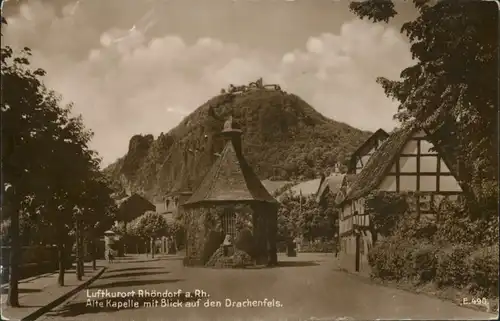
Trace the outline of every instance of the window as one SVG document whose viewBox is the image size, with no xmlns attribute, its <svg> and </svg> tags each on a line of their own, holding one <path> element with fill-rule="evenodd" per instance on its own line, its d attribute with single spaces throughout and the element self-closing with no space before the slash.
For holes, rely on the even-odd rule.
<svg viewBox="0 0 500 321">
<path fill-rule="evenodd" d="M 230 211 L 225 211 L 222 217 L 222 224 L 224 235 L 230 234 L 232 240 L 234 241 L 235 236 L 236 232 L 235 227 L 235 213 Z"/>
<path fill-rule="evenodd" d="M 419 202 L 420 212 L 423 214 L 431 213 L 433 209 L 433 200 L 432 195 L 428 194 L 424 195 L 419 196 Z"/>
</svg>

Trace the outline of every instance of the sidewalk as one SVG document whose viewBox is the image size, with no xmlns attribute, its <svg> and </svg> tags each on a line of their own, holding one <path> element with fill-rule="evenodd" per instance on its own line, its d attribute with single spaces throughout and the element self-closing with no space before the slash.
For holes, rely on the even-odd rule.
<svg viewBox="0 0 500 321">
<path fill-rule="evenodd" d="M 97 260 L 97 270 L 92 270 L 92 262 L 85 263 L 85 274 L 81 281 L 77 281 L 74 267 L 65 273 L 65 286 L 61 287 L 57 284 L 58 276 L 58 272 L 50 273 L 22 280 L 19 283 L 19 302 L 22 307 L 16 308 L 8 307 L 5 303 L 7 299 L 7 285 L 2 285 L 1 292 L 1 320 L 34 320 L 50 310 L 64 301 L 93 281 L 103 273 L 108 263 L 103 260 Z"/>
</svg>

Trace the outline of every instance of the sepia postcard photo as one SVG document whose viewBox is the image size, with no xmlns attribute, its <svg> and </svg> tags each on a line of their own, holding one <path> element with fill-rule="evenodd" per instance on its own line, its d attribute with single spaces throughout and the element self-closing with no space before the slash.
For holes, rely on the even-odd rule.
<svg viewBox="0 0 500 321">
<path fill-rule="evenodd" d="M 498 132 L 500 4 L 496 1 L 410 0 L 1 0 L 1 213 L 0 236 L 1 320 L 46 321 L 206 321 L 463 320 L 498 320 L 499 298 Z"/>
</svg>

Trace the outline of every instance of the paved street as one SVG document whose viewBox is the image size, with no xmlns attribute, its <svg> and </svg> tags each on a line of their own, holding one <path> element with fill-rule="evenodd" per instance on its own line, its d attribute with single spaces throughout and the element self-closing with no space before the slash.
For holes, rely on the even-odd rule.
<svg viewBox="0 0 500 321">
<path fill-rule="evenodd" d="M 268 269 L 227 270 L 183 267 L 181 257 L 163 257 L 154 260 L 143 258 L 130 259 L 112 264 L 108 270 L 85 291 L 83 291 L 55 310 L 42 317 L 43 321 L 68 320 L 138 320 L 184 320 L 188 321 L 203 320 L 304 320 L 314 317 L 329 320 L 345 317 L 352 319 L 485 319 L 492 318 L 492 315 L 460 307 L 452 303 L 422 295 L 418 295 L 395 289 L 373 285 L 358 278 L 333 270 L 334 262 L 330 255 L 318 254 L 301 254 L 296 258 L 279 257 L 281 261 L 286 260 L 281 267 Z M 201 300 L 201 307 L 185 307 L 195 301 L 187 297 L 167 298 L 172 302 L 182 302 L 184 307 L 144 307 L 144 304 L 158 299 L 160 305 L 162 298 L 140 297 L 139 290 L 148 291 L 175 292 L 179 289 L 184 292 L 198 289 L 207 292 L 210 296 Z M 253 300 L 264 300 L 274 307 L 224 307 L 226 298 L 236 301 Z M 117 299 L 107 299 L 100 297 L 88 297 L 103 294 L 97 290 L 106 290 L 111 293 L 122 292 L 129 295 L 135 290 L 135 295 Z M 222 301 L 222 307 L 218 308 L 203 307 L 203 303 L 207 301 Z M 116 308 L 117 303 L 131 306 Z"/>
</svg>

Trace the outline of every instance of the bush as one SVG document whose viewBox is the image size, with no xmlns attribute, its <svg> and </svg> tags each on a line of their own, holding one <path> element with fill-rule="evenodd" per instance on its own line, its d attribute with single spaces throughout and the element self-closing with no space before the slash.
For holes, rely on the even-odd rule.
<svg viewBox="0 0 500 321">
<path fill-rule="evenodd" d="M 460 289 L 466 286 L 470 281 L 470 276 L 468 264 L 467 265 L 468 258 L 471 253 L 471 248 L 466 245 L 456 245 L 445 249 L 438 254 L 438 263 L 436 273 L 436 279 L 437 285 L 441 287 L 446 286 L 454 287 Z"/>
<path fill-rule="evenodd" d="M 469 259 L 469 270 L 471 281 L 470 279 L 471 284 L 470 291 L 474 294 L 485 297 L 494 297 L 498 296 L 498 291 L 499 287 L 498 283 L 499 279 L 498 275 L 499 259 L 499 247 L 497 243 L 495 246 L 488 247 L 479 249 L 473 252 Z"/>
<path fill-rule="evenodd" d="M 412 256 L 415 245 L 413 241 L 394 237 L 390 237 L 376 243 L 376 244 L 368 254 L 368 260 L 372 270 L 372 276 L 378 278 L 386 280 L 399 280 L 413 277 L 415 274 L 414 266 Z"/>
<path fill-rule="evenodd" d="M 433 281 L 436 276 L 438 262 L 437 255 L 439 251 L 436 245 L 424 242 L 417 245 L 414 249 L 412 258 L 413 264 L 413 268 L 414 272 L 418 279 L 421 283 Z"/>
<path fill-rule="evenodd" d="M 236 249 L 234 254 L 233 257 L 233 267 L 238 268 L 245 267 L 251 265 L 253 265 L 253 261 L 250 255 L 247 253 L 243 251 Z"/>
<path fill-rule="evenodd" d="M 255 264 L 250 256 L 250 255 L 241 250 L 235 249 L 234 253 L 230 256 L 224 256 L 224 252 L 223 247 L 218 248 L 212 256 L 204 266 L 210 267 L 223 268 L 240 268 L 248 266 Z"/>
<path fill-rule="evenodd" d="M 483 218 L 477 218 L 477 214 L 473 215 L 464 203 L 457 202 L 443 201 L 440 206 L 439 220 L 437 226 L 437 230 L 435 238 L 438 242 L 449 242 L 453 244 L 468 244 L 472 246 L 483 245 L 490 246 L 498 243 L 498 234 L 499 220 L 498 216 Z"/>
</svg>

